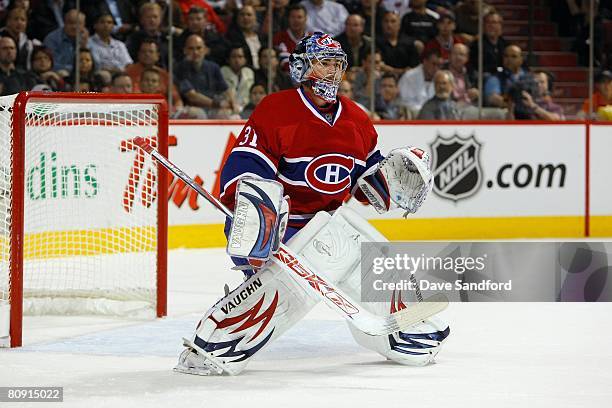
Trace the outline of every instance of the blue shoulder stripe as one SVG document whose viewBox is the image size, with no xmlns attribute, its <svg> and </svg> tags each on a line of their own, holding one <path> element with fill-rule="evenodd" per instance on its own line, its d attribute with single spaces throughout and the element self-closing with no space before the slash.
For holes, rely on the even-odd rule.
<svg viewBox="0 0 612 408">
<path fill-rule="evenodd" d="M 272 169 L 266 161 L 257 155 L 247 151 L 234 151 L 229 156 L 221 172 L 220 184 L 221 186 L 221 193 L 223 193 L 229 185 L 235 181 L 243 174 L 248 173 L 259 176 L 262 178 L 274 180 L 276 179 L 276 171 Z"/>
</svg>

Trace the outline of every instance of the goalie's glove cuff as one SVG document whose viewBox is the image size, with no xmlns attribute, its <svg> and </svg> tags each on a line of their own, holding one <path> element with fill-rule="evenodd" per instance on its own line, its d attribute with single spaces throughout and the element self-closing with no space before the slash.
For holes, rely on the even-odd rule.
<svg viewBox="0 0 612 408">
<path fill-rule="evenodd" d="M 373 207 L 380 213 L 388 212 L 395 205 L 407 211 L 404 215 L 416 212 L 424 201 L 432 186 L 433 180 L 428 153 L 418 148 L 412 147 L 406 147 L 393 150 L 375 167 L 361 176 L 357 181 L 358 186 Z"/>
</svg>

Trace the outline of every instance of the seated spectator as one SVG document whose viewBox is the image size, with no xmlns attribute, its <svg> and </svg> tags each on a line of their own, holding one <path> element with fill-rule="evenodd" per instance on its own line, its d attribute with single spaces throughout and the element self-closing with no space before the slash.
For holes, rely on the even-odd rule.
<svg viewBox="0 0 612 408">
<path fill-rule="evenodd" d="M 63 76 L 67 76 L 73 69 L 77 34 L 80 32 L 80 44 L 85 45 L 88 41 L 88 33 L 85 27 L 85 15 L 79 12 L 75 9 L 71 9 L 65 14 L 63 28 L 58 28 L 50 32 L 45 38 L 43 42 L 46 47 L 51 50 L 54 56 L 54 70 Z"/>
<path fill-rule="evenodd" d="M 93 84 L 88 80 L 90 79 L 86 79 L 84 80 L 79 82 L 79 85 L 72 91 L 75 92 L 80 93 L 84 93 L 93 92 Z"/>
<path fill-rule="evenodd" d="M 50 50 L 42 46 L 38 46 L 33 49 L 31 57 L 31 70 L 35 77 L 37 84 L 44 84 L 49 86 L 50 90 L 55 91 L 65 91 L 65 86 L 64 79 L 58 74 L 52 70 L 53 64 L 53 56 Z"/>
<path fill-rule="evenodd" d="M 198 34 L 204 39 L 209 48 L 209 52 L 207 59 L 221 65 L 225 62 L 229 49 L 229 45 L 225 39 L 217 32 L 214 25 L 210 23 L 207 17 L 207 12 L 203 7 L 194 7 L 190 8 L 187 14 L 187 27 L 174 41 L 174 54 L 175 60 L 179 61 L 184 58 L 183 51 L 186 38 L 192 34 Z"/>
<path fill-rule="evenodd" d="M 306 30 L 309 32 L 322 32 L 330 34 L 333 37 L 340 35 L 345 30 L 345 21 L 349 14 L 344 6 L 335 2 L 327 0 L 305 0 L 300 3 L 305 7 L 307 14 L 307 21 Z"/>
<path fill-rule="evenodd" d="M 531 73 L 536 85 L 535 91 L 533 95 L 526 90 L 521 90 L 522 97 L 522 101 L 529 113 L 529 117 L 526 119 L 537 120 L 543 120 L 554 121 L 563 120 L 564 116 L 562 107 L 553 102 L 549 86 L 549 75 L 544 71 L 538 70 Z M 515 111 L 510 108 L 511 113 Z"/>
<path fill-rule="evenodd" d="M 439 17 L 439 15 L 426 7 L 426 0 L 410 0 L 410 11 L 404 15 L 401 21 L 401 32 L 405 35 L 416 39 L 425 44 L 436 35 L 436 23 Z"/>
<path fill-rule="evenodd" d="M 294 4 L 289 7 L 287 12 L 288 16 L 288 29 L 276 33 L 273 38 L 273 47 L 277 50 L 283 70 L 288 71 L 288 63 L 289 57 L 295 48 L 298 42 L 308 34 L 306 30 L 307 13 L 305 7 L 300 4 Z"/>
<path fill-rule="evenodd" d="M 345 31 L 336 37 L 335 38 L 341 45 L 347 56 L 348 68 L 361 66 L 362 62 L 365 57 L 367 51 L 371 50 L 371 37 L 364 35 L 364 21 L 363 17 L 357 14 L 352 14 L 347 17 L 345 25 Z"/>
<path fill-rule="evenodd" d="M 225 81 L 228 85 L 229 89 L 233 92 L 239 108 L 241 108 L 249 102 L 249 93 L 252 86 L 255 82 L 255 75 L 252 69 L 246 66 L 245 50 L 241 47 L 233 47 L 230 51 L 227 61 L 227 65 L 225 65 L 221 68 L 221 72 Z"/>
<path fill-rule="evenodd" d="M 141 42 L 136 62 L 127 66 L 124 71 L 131 77 L 135 92 L 139 91 L 138 85 L 139 87 L 140 78 L 144 69 L 150 68 L 156 70 L 160 73 L 162 94 L 166 95 L 169 85 L 169 73 L 164 69 L 159 67 L 158 65 L 160 57 L 157 40 L 151 39 L 146 39 Z M 179 93 L 175 86 L 172 87 L 173 102 L 178 102 L 182 100 Z"/>
<path fill-rule="evenodd" d="M 6 26 L 0 29 L 0 36 L 11 36 L 17 45 L 17 57 L 16 66 L 26 70 L 30 70 L 31 54 L 35 46 L 41 45 L 41 42 L 35 39 L 33 40 L 29 39 L 26 34 L 26 30 L 28 21 L 28 15 L 26 9 L 19 7 L 9 9 L 6 21 Z"/>
<path fill-rule="evenodd" d="M 464 43 L 460 36 L 454 34 L 455 26 L 454 16 L 446 14 L 440 17 L 436 24 L 438 35 L 425 44 L 425 50 L 432 49 L 437 49 L 440 53 L 443 63 L 448 62 L 450 52 L 454 44 Z"/>
<path fill-rule="evenodd" d="M 427 0 L 427 7 L 441 15 L 442 14 L 446 14 L 452 11 L 460 0 Z"/>
<path fill-rule="evenodd" d="M 235 110 L 235 104 L 228 92 L 228 87 L 217 64 L 205 60 L 206 46 L 203 39 L 195 33 L 187 38 L 184 49 L 185 59 L 177 65 L 175 73 L 181 93 L 188 105 L 203 108 L 209 118 L 223 119 L 232 117 Z"/>
<path fill-rule="evenodd" d="M 523 98 L 519 95 L 509 95 L 514 86 L 521 81 L 528 81 L 532 80 L 530 74 L 522 67 L 523 61 L 522 51 L 517 45 L 508 45 L 504 51 L 503 58 L 503 70 L 497 74 L 489 76 L 486 81 L 484 87 L 484 100 L 487 105 L 501 108 L 508 107 L 508 101 L 514 97 L 515 108 L 520 108 L 523 104 L 519 101 Z M 524 119 L 523 115 L 515 113 L 518 119 Z"/>
<path fill-rule="evenodd" d="M 455 6 L 454 11 L 457 25 L 455 33 L 460 34 L 464 41 L 469 43 L 477 39 L 478 33 L 480 2 L 482 0 L 465 0 L 460 2 Z M 483 5 L 483 16 L 495 11 L 495 8 L 485 3 Z"/>
<path fill-rule="evenodd" d="M 408 69 L 415 67 L 419 64 L 419 52 L 416 47 L 414 39 L 408 37 L 404 35 L 400 34 L 400 18 L 395 12 L 386 12 L 382 20 L 382 34 L 377 41 L 377 47 L 380 51 L 384 63 L 382 67 L 383 71 L 387 73 L 391 73 L 399 77 Z"/>
<path fill-rule="evenodd" d="M 8 9 L 7 11 L 13 8 L 21 8 L 25 9 L 28 14 L 28 17 L 31 13 L 31 1 L 29 0 L 9 0 L 8 3 Z"/>
<path fill-rule="evenodd" d="M 43 41 L 49 33 L 57 29 L 63 29 L 65 16 L 68 11 L 76 8 L 76 2 L 73 0 L 59 0 L 55 1 L 41 0 L 32 3 L 31 17 L 28 28 L 29 37 Z"/>
<path fill-rule="evenodd" d="M 9 0 L 0 0 L 0 22 L 2 19 L 3 21 L 6 16 L 8 12 L 9 6 Z"/>
<path fill-rule="evenodd" d="M 379 96 L 376 101 L 376 113 L 384 120 L 404 120 L 411 119 L 409 112 L 402 103 L 399 94 L 396 77 L 392 74 L 388 73 L 383 75 L 380 81 Z"/>
<path fill-rule="evenodd" d="M 150 94 L 159 94 L 165 96 L 161 91 L 161 81 L 159 72 L 156 70 L 151 68 L 147 68 L 143 70 L 139 83 L 139 89 L 141 93 Z"/>
<path fill-rule="evenodd" d="M 114 29 L 114 22 L 111 14 L 101 14 L 97 19 L 94 25 L 95 34 L 89 40 L 88 45 L 97 67 L 112 73 L 116 72 L 123 71 L 127 65 L 133 63 L 132 57 L 130 56 L 124 43 L 113 38 L 111 35 Z"/>
<path fill-rule="evenodd" d="M 132 59 L 136 60 L 140 45 L 143 41 L 152 39 L 157 43 L 161 58 L 161 65 L 165 66 L 168 60 L 168 43 L 166 34 L 162 28 L 162 7 L 157 3 L 144 2 L 140 7 L 138 12 L 139 20 L 139 29 L 130 34 L 126 40 L 126 45 Z"/>
<path fill-rule="evenodd" d="M 21 91 L 30 90 L 36 85 L 36 79 L 33 73 L 24 70 L 15 66 L 17 55 L 17 48 L 14 40 L 10 37 L 0 37 L 0 95 L 9 95 L 17 93 Z"/>
<path fill-rule="evenodd" d="M 502 70 L 504 51 L 509 43 L 502 37 L 503 29 L 503 18 L 498 12 L 490 12 L 483 17 L 483 27 L 484 35 L 482 43 L 483 51 L 483 73 L 488 74 L 496 74 Z M 471 69 L 478 71 L 478 41 L 473 41 L 470 46 L 470 59 Z"/>
<path fill-rule="evenodd" d="M 94 81 L 94 75 L 96 68 L 91 51 L 86 48 L 81 48 L 79 51 L 79 83 L 83 82 L 92 85 Z M 76 83 L 76 74 L 74 69 L 66 80 L 67 84 L 73 90 L 77 92 L 87 92 L 85 91 L 78 91 L 80 85 Z"/>
<path fill-rule="evenodd" d="M 266 7 L 265 17 L 260 28 L 260 33 L 264 36 L 266 36 L 270 27 L 270 23 L 272 23 L 272 32 L 275 33 L 286 30 L 288 27 L 289 0 L 272 0 L 272 7 L 270 8 Z"/>
<path fill-rule="evenodd" d="M 242 6 L 249 6 L 254 8 L 257 23 L 256 26 L 259 32 L 264 20 L 267 9 L 267 1 L 261 0 L 243 0 Z M 262 32 L 262 35 L 268 34 Z"/>
<path fill-rule="evenodd" d="M 167 34 L 168 38 L 171 35 L 179 35 L 185 27 L 185 22 L 186 20 L 179 4 L 178 5 L 178 0 L 143 0 L 148 2 L 156 1 L 162 8 L 162 21 L 161 26 Z M 172 8 L 172 23 L 170 23 L 169 18 L 169 9 Z"/>
<path fill-rule="evenodd" d="M 212 1 L 198 0 L 178 0 L 178 3 L 183 14 L 184 19 L 188 20 L 189 11 L 193 8 L 197 8 L 204 9 L 206 13 L 207 20 L 212 27 L 207 27 L 207 30 L 213 30 L 222 35 L 226 33 L 227 29 L 226 25 L 220 17 L 216 12 L 212 4 Z"/>
<path fill-rule="evenodd" d="M 123 72 L 118 72 L 113 74 L 111 83 L 110 92 L 118 94 L 128 94 L 133 93 L 133 83 L 131 77 L 127 73 Z"/>
<path fill-rule="evenodd" d="M 259 68 L 258 54 L 260 49 L 265 42 L 263 38 L 259 35 L 258 30 L 255 9 L 250 6 L 244 6 L 238 12 L 235 26 L 228 32 L 227 37 L 233 47 L 240 46 L 244 49 L 249 51 L 246 56 L 247 60 L 247 65 L 255 69 Z"/>
<path fill-rule="evenodd" d="M 353 82 L 353 92 L 354 100 L 366 106 L 370 107 L 370 96 L 373 89 L 375 93 L 375 101 L 379 98 L 380 80 L 382 73 L 381 67 L 382 65 L 382 59 L 379 51 L 375 51 L 375 53 L 368 52 L 359 72 L 358 71 Z M 374 55 L 374 69 L 372 72 L 372 55 Z"/>
<path fill-rule="evenodd" d="M 255 83 L 250 87 L 249 93 L 249 103 L 245 105 L 242 109 L 239 116 L 243 119 L 248 119 L 256 107 L 259 103 L 266 95 L 266 88 L 263 84 Z"/>
<path fill-rule="evenodd" d="M 400 20 L 406 14 L 410 11 L 410 6 L 411 0 L 381 0 L 381 4 L 387 12 L 391 12 L 399 16 Z"/>
<path fill-rule="evenodd" d="M 469 50 L 466 45 L 459 43 L 454 45 L 450 53 L 449 62 L 445 68 L 453 75 L 453 81 L 454 85 L 453 92 L 453 99 L 457 102 L 460 107 L 472 106 L 476 103 L 480 93 L 476 87 L 476 82 L 477 78 L 467 70 L 467 65 L 469 58 Z"/>
<path fill-rule="evenodd" d="M 293 88 L 293 84 L 288 74 L 280 68 L 279 60 L 278 60 L 275 49 L 263 48 L 259 52 L 259 57 L 261 68 L 255 71 L 255 82 L 265 85 L 267 90 L 269 68 L 271 64 L 271 71 L 272 75 L 271 79 L 272 85 L 272 92 L 276 92 L 280 90 L 289 89 Z"/>
<path fill-rule="evenodd" d="M 93 80 L 91 85 L 92 87 L 92 91 L 95 92 L 108 93 L 110 89 L 112 77 L 111 73 L 107 71 L 99 71 L 94 73 Z"/>
<path fill-rule="evenodd" d="M 147 68 L 143 70 L 138 86 L 141 93 L 152 94 L 159 94 L 166 98 L 167 98 L 168 94 L 163 92 L 162 83 L 160 73 L 157 69 Z M 178 100 L 173 100 L 170 112 L 170 116 L 173 118 L 188 119 L 206 119 L 206 115 L 200 108 L 192 107 L 185 107 L 180 99 Z"/>
<path fill-rule="evenodd" d="M 123 42 L 129 34 L 136 28 L 136 18 L 134 2 L 130 0 L 90 0 L 86 2 L 81 2 L 84 11 L 88 18 L 88 27 L 95 29 L 95 24 L 102 15 L 110 15 L 113 21 L 112 36 Z"/>
<path fill-rule="evenodd" d="M 448 71 L 440 70 L 436 72 L 434 77 L 435 95 L 423 105 L 418 115 L 417 119 L 422 120 L 459 120 L 460 118 L 459 111 L 456 104 L 452 99 L 453 81 L 453 75 Z"/>
<path fill-rule="evenodd" d="M 434 96 L 435 92 L 433 81 L 434 76 L 441 66 L 441 60 L 439 51 L 433 49 L 423 52 L 422 63 L 416 67 L 404 73 L 401 77 L 398 84 L 402 101 L 410 110 L 412 115 L 416 116 L 425 102 Z"/>
<path fill-rule="evenodd" d="M 339 86 L 338 92 L 338 96 L 346 97 L 354 102 L 365 112 L 366 112 L 371 119 L 380 119 L 376 112 L 371 112 L 367 107 L 360 103 L 354 100 L 353 93 L 353 88 L 351 83 L 347 80 L 342 80 Z"/>
<path fill-rule="evenodd" d="M 588 118 L 592 117 L 601 120 L 611 120 L 607 107 L 612 106 L 612 72 L 606 70 L 596 74 L 594 80 L 596 87 L 595 91 L 593 92 L 591 104 L 592 106 L 592 114 L 589 114 L 589 102 L 588 98 L 584 101 L 582 106 L 581 115 Z"/>
<path fill-rule="evenodd" d="M 356 6 L 352 12 L 349 12 L 349 14 L 357 14 L 361 15 L 364 19 L 364 24 L 366 32 L 370 33 L 371 29 L 372 19 L 372 13 L 371 2 L 376 1 L 375 22 L 376 37 L 382 35 L 382 19 L 386 11 L 385 7 L 381 3 L 379 0 L 355 0 Z"/>
</svg>

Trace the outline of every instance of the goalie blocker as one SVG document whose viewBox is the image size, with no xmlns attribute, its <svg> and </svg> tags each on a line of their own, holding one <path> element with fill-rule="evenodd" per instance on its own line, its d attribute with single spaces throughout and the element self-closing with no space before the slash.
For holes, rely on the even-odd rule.
<svg viewBox="0 0 612 408">
<path fill-rule="evenodd" d="M 277 252 L 286 229 L 289 211 L 288 199 L 283 197 L 283 186 L 276 181 L 244 177 L 238 181 L 235 197 L 234 217 L 229 230 L 228 236 L 227 253 L 233 257 L 245 259 L 252 265 L 260 266 L 273 254 Z"/>
<path fill-rule="evenodd" d="M 175 370 L 184 373 L 204 375 L 226 374 L 235 375 L 243 371 L 253 355 L 259 352 L 305 316 L 319 302 L 312 297 L 277 265 L 270 262 L 219 301 L 201 319 L 193 336 L 183 340 L 186 348 L 181 355 Z M 289 241 L 288 246 L 312 268 L 326 271 L 329 278 L 355 299 L 360 295 L 361 283 L 361 242 L 387 241 L 380 233 L 353 211 L 341 206 L 332 217 L 327 212 L 320 212 L 299 232 Z M 369 336 L 358 330 L 351 329 L 353 336 L 360 345 L 377 352 L 386 358 L 401 364 L 421 366 L 432 362 L 449 333 L 448 325 L 436 317 L 430 317 L 404 331 L 384 336 Z M 363 307 L 378 314 L 389 314 L 410 305 L 416 299 L 413 293 L 397 292 L 386 303 L 366 303 Z"/>
</svg>

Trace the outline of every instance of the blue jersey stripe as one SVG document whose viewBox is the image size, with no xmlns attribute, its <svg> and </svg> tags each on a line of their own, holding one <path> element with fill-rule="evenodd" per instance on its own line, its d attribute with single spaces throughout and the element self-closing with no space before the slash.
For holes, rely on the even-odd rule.
<svg viewBox="0 0 612 408">
<path fill-rule="evenodd" d="M 266 161 L 257 155 L 244 151 L 234 151 L 229 156 L 222 170 L 220 182 L 221 186 L 221 194 L 230 186 L 225 186 L 230 181 L 245 173 L 251 173 L 261 176 L 262 178 L 274 180 L 276 179 L 276 174 Z"/>
</svg>

